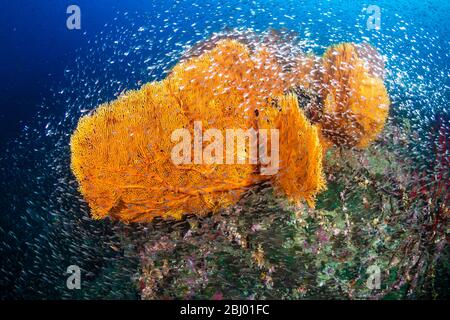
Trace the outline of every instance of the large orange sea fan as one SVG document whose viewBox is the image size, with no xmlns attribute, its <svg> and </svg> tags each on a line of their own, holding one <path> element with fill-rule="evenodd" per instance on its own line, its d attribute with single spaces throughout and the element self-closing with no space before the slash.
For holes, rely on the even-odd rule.
<svg viewBox="0 0 450 320">
<path fill-rule="evenodd" d="M 100 106 L 93 115 L 82 117 L 71 139 L 72 169 L 80 185 L 80 191 L 89 204 L 94 218 L 112 217 L 127 222 L 150 221 L 156 217 L 177 219 L 186 213 L 203 214 L 216 211 L 237 202 L 248 187 L 263 180 L 271 180 L 294 201 L 306 200 L 312 205 L 315 194 L 324 186 L 321 168 L 320 146 L 318 142 L 317 129 L 305 119 L 294 97 L 282 97 L 287 85 L 275 60 L 262 48 L 251 54 L 245 46 L 234 40 L 225 40 L 219 42 L 213 49 L 176 65 L 168 77 L 162 81 L 146 84 L 141 89 L 129 92 L 113 102 Z M 171 152 L 174 145 L 170 135 L 177 129 L 187 129 L 194 137 L 194 122 L 200 123 L 203 131 L 211 128 L 218 129 L 223 133 L 228 129 L 258 129 L 262 119 L 266 119 L 265 126 L 269 123 L 280 130 L 281 144 L 279 176 L 261 176 L 259 164 L 175 164 L 171 160 Z M 234 149 L 234 155 L 249 158 L 249 154 L 238 155 Z"/>
</svg>

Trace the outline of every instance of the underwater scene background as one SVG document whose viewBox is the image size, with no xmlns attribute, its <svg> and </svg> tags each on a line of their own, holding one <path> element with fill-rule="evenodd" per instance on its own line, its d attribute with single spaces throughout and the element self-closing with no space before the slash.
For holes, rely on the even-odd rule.
<svg viewBox="0 0 450 320">
<path fill-rule="evenodd" d="M 449 32 L 450 4 L 446 1 L 236 1 L 155 1 L 119 0 L 33 1 L 5 1 L 1 14 L 0 177 L 0 299 L 388 299 L 446 299 L 449 295 L 448 205 L 449 201 Z M 391 103 L 388 120 L 382 134 L 370 147 L 363 150 L 334 147 L 323 156 L 327 189 L 318 194 L 315 208 L 294 205 L 275 195 L 266 183 L 250 188 L 238 203 L 217 213 L 199 217 L 191 214 L 178 221 L 155 220 L 149 223 L 127 224 L 110 219 L 93 220 L 70 166 L 70 138 L 81 116 L 88 114 L 98 106 L 146 83 L 163 79 L 190 47 L 216 33 L 239 32 L 250 29 L 256 33 L 273 32 L 296 43 L 305 52 L 322 55 L 329 46 L 344 42 L 368 42 L 380 52 L 385 62 L 385 82 Z M 74 4 L 81 9 L 81 29 L 69 30 L 66 25 L 68 6 Z M 67 287 L 67 268 L 73 264 L 81 268 L 81 289 L 72 290 Z M 367 28 L 371 4 L 380 8 L 380 24 L 378 29 Z M 367 284 L 374 267 L 380 271 L 381 285 L 375 288 Z"/>
</svg>

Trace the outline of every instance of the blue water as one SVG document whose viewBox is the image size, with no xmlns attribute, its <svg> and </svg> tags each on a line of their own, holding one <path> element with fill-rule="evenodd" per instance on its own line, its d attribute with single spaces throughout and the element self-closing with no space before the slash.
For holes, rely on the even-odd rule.
<svg viewBox="0 0 450 320">
<path fill-rule="evenodd" d="M 368 39 L 382 51 L 411 56 L 408 63 L 414 64 L 413 44 L 421 51 L 416 54 L 421 58 L 426 58 L 431 52 L 433 57 L 428 57 L 430 70 L 423 70 L 423 76 L 433 78 L 434 73 L 448 69 L 449 2 L 440 0 L 415 3 L 409 1 L 378 1 L 374 2 L 354 1 L 210 1 L 145 1 L 131 0 L 126 2 L 118 0 L 76 1 L 82 12 L 82 29 L 69 31 L 66 27 L 66 9 L 72 1 L 34 1 L 19 0 L 4 2 L 0 18 L 2 49 L 0 53 L 1 62 L 0 133 L 0 148 L 4 147 L 6 142 L 18 134 L 26 122 L 33 119 L 43 99 L 52 99 L 50 92 L 64 79 L 64 70 L 72 65 L 81 54 L 77 50 L 89 50 L 94 46 L 88 42 L 103 32 L 108 32 L 112 25 L 122 24 L 128 29 L 130 23 L 121 19 L 126 11 L 136 27 L 154 24 L 156 31 L 175 22 L 184 33 L 171 33 L 173 26 L 151 36 L 164 41 L 171 35 L 175 38 L 158 48 L 161 54 L 172 51 L 176 42 L 196 41 L 212 32 L 234 27 L 262 29 L 275 28 L 288 28 L 315 40 L 317 45 L 326 46 L 334 42 Z M 367 16 L 362 10 L 372 3 L 381 7 L 381 28 L 380 32 L 366 30 L 365 23 Z M 414 43 L 403 38 L 409 34 Z M 105 47 L 112 46 L 104 38 Z M 438 47 L 426 48 L 427 43 Z M 55 108 L 64 108 L 59 105 L 55 101 Z"/>
<path fill-rule="evenodd" d="M 80 206 L 76 193 L 76 185 L 68 170 L 68 139 L 80 116 L 101 103 L 112 99 L 125 89 L 137 88 L 143 83 L 162 78 L 179 57 L 185 47 L 227 28 L 252 29 L 260 31 L 285 28 L 296 32 L 309 50 L 320 53 L 331 44 L 347 41 L 366 41 L 377 47 L 387 60 L 388 77 L 386 81 L 393 103 L 393 111 L 399 118 L 409 117 L 419 130 L 425 130 L 444 114 L 448 114 L 449 88 L 449 40 L 450 2 L 444 0 L 428 1 L 300 1 L 296 0 L 248 1 L 202 1 L 98 0 L 54 1 L 16 0 L 3 2 L 0 14 L 0 158 L 1 258 L 0 273 L 1 288 L 0 296 L 28 298 L 61 297 L 58 281 L 63 280 L 63 271 L 57 265 L 80 255 L 100 273 L 114 255 L 101 258 L 94 257 L 101 251 L 108 223 L 86 221 L 86 206 Z M 81 30 L 68 30 L 66 26 L 66 8 L 73 3 L 81 8 Z M 381 7 L 381 30 L 367 30 L 366 25 L 368 14 L 363 10 L 372 4 Z M 87 235 L 89 250 L 74 240 Z M 59 235 L 52 226 L 59 223 L 63 231 Z"/>
</svg>

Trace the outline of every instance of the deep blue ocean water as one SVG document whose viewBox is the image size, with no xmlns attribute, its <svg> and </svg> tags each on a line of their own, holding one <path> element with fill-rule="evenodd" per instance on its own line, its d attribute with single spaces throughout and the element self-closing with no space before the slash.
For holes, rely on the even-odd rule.
<svg viewBox="0 0 450 320">
<path fill-rule="evenodd" d="M 0 195 L 0 253 L 2 257 L 0 264 L 1 297 L 37 298 L 62 297 L 58 282 L 64 275 L 58 264 L 81 256 L 87 265 L 96 266 L 98 272 L 104 272 L 106 261 L 114 260 L 114 253 L 102 258 L 95 257 L 102 249 L 101 241 L 107 232 L 108 223 L 86 221 L 86 206 L 80 205 L 76 193 L 76 185 L 68 170 L 68 139 L 80 116 L 101 103 L 112 99 L 123 90 L 137 88 L 144 83 L 162 78 L 179 57 L 186 46 L 208 37 L 211 33 L 233 28 L 263 31 L 269 28 L 293 30 L 305 41 L 305 47 L 319 53 L 331 44 L 350 41 L 371 43 L 386 57 L 388 71 L 387 84 L 393 103 L 393 111 L 399 118 L 410 117 L 419 130 L 425 130 L 440 118 L 448 122 L 450 2 L 444 0 L 412 1 L 290 1 L 286 0 L 214 1 L 97 0 L 53 1 L 17 0 L 3 2 L 0 14 Z M 81 10 L 81 30 L 67 30 L 67 6 L 77 4 Z M 367 30 L 368 13 L 364 10 L 370 5 L 377 5 L 381 10 L 380 30 Z M 87 235 L 91 237 L 81 244 L 74 241 Z M 55 231 L 54 224 L 61 224 L 60 234 Z"/>
</svg>

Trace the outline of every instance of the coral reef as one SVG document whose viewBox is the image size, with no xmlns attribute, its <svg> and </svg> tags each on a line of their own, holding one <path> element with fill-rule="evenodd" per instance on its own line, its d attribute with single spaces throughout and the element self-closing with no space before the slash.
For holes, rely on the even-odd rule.
<svg viewBox="0 0 450 320">
<path fill-rule="evenodd" d="M 255 190 L 249 190 L 236 205 L 221 210 L 215 215 L 203 217 L 190 216 L 171 230 L 165 225 L 146 234 L 146 240 L 141 247 L 141 266 L 139 286 L 142 299 L 367 299 L 420 298 L 442 289 L 435 287 L 439 265 L 448 265 L 448 219 L 443 211 L 447 195 L 443 192 L 436 196 L 435 188 L 449 180 L 434 181 L 432 176 L 413 179 L 414 171 L 409 154 L 400 154 L 396 146 L 411 140 L 411 131 L 390 127 L 384 130 L 379 143 L 363 150 L 353 149 L 327 153 L 324 170 L 328 178 L 328 189 L 318 195 L 316 207 L 294 206 L 275 196 L 267 184 L 258 185 Z M 370 267 L 380 267 L 380 288 L 369 287 Z M 431 251 L 424 251 L 424 247 L 431 247 Z"/>
<path fill-rule="evenodd" d="M 448 117 L 434 129 L 432 141 L 436 155 L 427 168 L 399 144 L 417 147 L 413 140 L 417 138 L 413 131 L 392 125 L 383 130 L 389 110 L 389 98 L 383 83 L 384 69 L 382 60 L 374 48 L 366 44 L 342 44 L 329 48 L 323 57 L 295 52 L 291 57 L 280 57 L 274 54 L 285 39 L 277 34 L 269 34 L 256 45 L 249 45 L 257 36 L 251 32 L 233 37 L 219 36 L 192 49 L 163 81 L 149 84 L 99 108 L 95 114 L 83 118 L 72 138 L 72 168 L 80 184 L 80 188 L 96 219 L 109 216 L 125 222 L 150 221 L 154 223 L 126 225 L 109 220 L 124 231 L 121 240 L 111 248 L 115 252 L 137 250 L 140 267 L 134 281 L 142 299 L 196 299 L 409 298 L 436 296 L 449 289 L 438 287 L 436 280 L 448 267 L 448 169 Z M 170 132 L 182 127 L 193 133 L 194 121 L 201 121 L 203 131 L 212 128 L 254 128 L 280 130 L 280 168 L 274 176 L 263 176 L 261 164 L 199 164 L 176 165 L 170 161 Z M 374 267 L 380 269 L 381 285 L 376 288 L 369 286 L 369 270 Z M 250 153 L 238 154 L 235 149 L 234 156 L 248 158 Z M 333 145 L 339 146 L 333 152 L 324 152 Z M 322 171 L 327 175 L 327 190 Z M 180 221 L 165 221 L 164 218 L 174 218 Z M 369 146 L 379 136 L 378 143 Z"/>
</svg>

